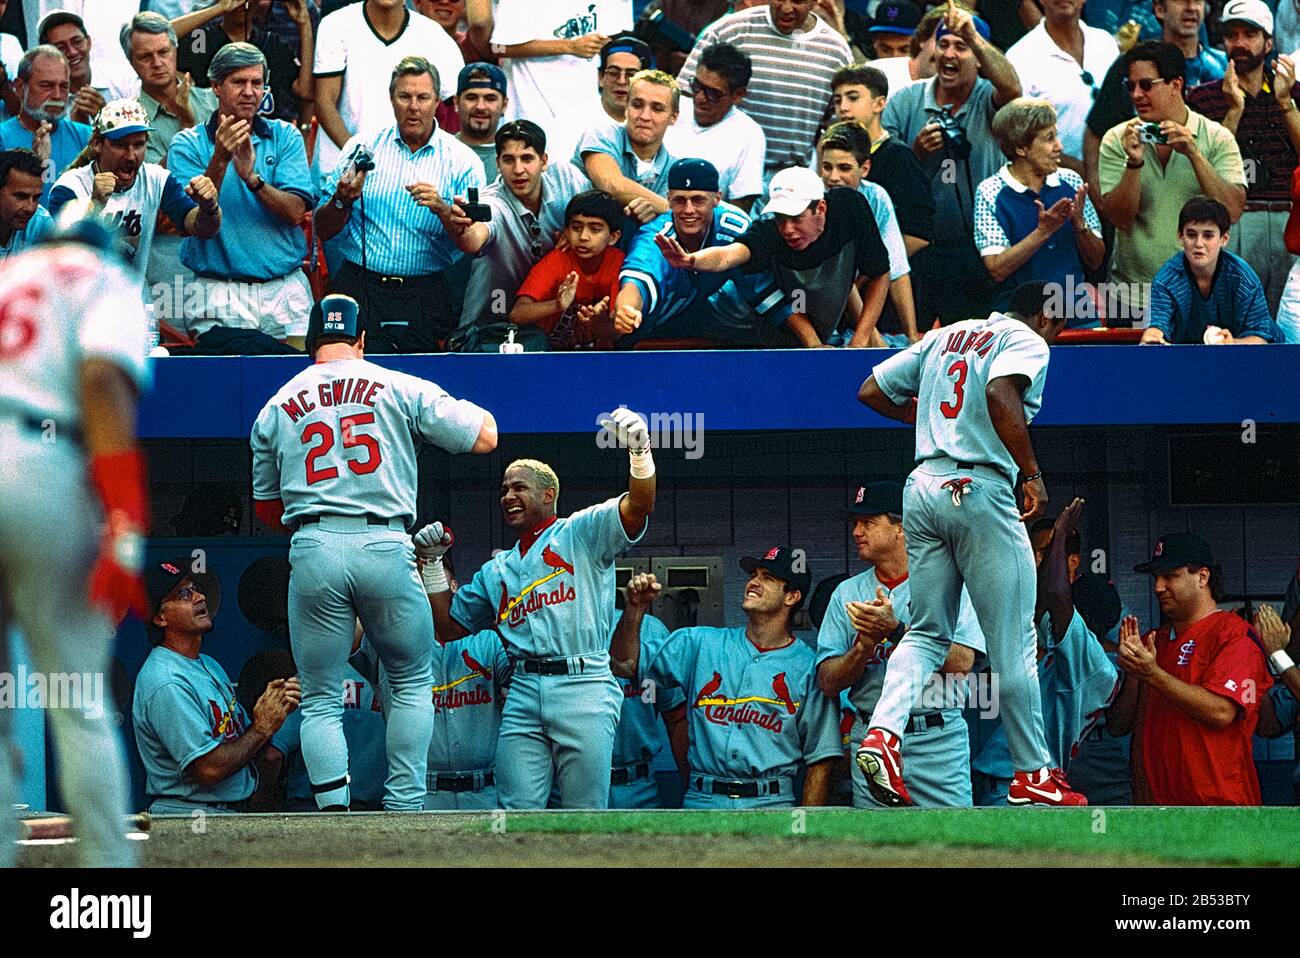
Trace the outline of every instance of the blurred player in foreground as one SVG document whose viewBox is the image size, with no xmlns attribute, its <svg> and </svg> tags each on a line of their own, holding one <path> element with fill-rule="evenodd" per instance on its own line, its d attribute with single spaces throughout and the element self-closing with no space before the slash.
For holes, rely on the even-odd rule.
<svg viewBox="0 0 1300 958">
<path fill-rule="evenodd" d="M 146 604 L 140 573 L 149 517 L 145 461 L 135 441 L 137 398 L 147 381 L 145 316 L 136 279 L 110 254 L 111 236 L 95 223 L 78 222 L 54 232 L 46 244 L 7 261 L 0 270 L 0 430 L 5 451 L 0 472 L 0 604 L 0 672 L 9 672 L 9 630 L 16 624 L 26 639 L 35 668 L 46 676 L 71 673 L 85 682 L 108 673 L 115 626 L 130 607 L 143 616 Z M 129 784 L 120 740 L 105 709 L 91 707 L 83 700 L 44 702 L 54 738 L 62 797 L 75 819 L 80 863 L 91 867 L 134 865 L 135 853 L 123 834 Z M 19 770 L 7 736 L 12 709 L 0 707 L 0 831 L 9 832 Z M 11 864 L 15 847 L 7 833 L 0 836 L 0 865 Z"/>
</svg>

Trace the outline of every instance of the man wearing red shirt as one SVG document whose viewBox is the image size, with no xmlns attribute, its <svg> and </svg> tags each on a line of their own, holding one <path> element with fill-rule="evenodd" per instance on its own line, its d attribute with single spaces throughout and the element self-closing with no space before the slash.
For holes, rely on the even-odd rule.
<svg viewBox="0 0 1300 958">
<path fill-rule="evenodd" d="M 1252 756 L 1252 738 L 1258 719 L 1259 701 L 1272 683 L 1266 663 L 1266 654 L 1253 628 L 1237 615 L 1217 610 L 1222 575 L 1205 540 L 1191 533 L 1171 533 L 1158 541 L 1151 561 L 1134 567 L 1136 572 L 1150 572 L 1165 625 L 1142 636 L 1135 616 L 1127 616 L 1121 624 L 1119 664 L 1126 674 L 1123 687 L 1106 716 L 1106 729 L 1117 736 L 1135 730 L 1133 756 L 1135 779 L 1145 779 L 1147 802 L 1160 805 L 1261 805 L 1260 787 Z"/>
</svg>

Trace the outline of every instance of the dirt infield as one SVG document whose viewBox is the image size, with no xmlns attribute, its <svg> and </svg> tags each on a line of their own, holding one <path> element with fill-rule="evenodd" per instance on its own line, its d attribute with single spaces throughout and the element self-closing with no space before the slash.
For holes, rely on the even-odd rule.
<svg viewBox="0 0 1300 958">
<path fill-rule="evenodd" d="M 534 867 L 916 867 L 1136 867 L 1198 864 L 1186 859 L 1175 861 L 1139 854 L 1082 854 L 1045 849 L 983 848 L 933 844 L 903 846 L 792 835 L 697 834 L 645 834 L 628 832 L 510 831 L 511 819 L 539 825 L 536 816 L 513 815 L 504 819 L 504 832 L 494 832 L 490 815 L 468 813 L 212 816 L 200 824 L 186 818 L 154 819 L 148 840 L 140 844 L 145 867 Z M 23 846 L 18 864 L 31 867 L 75 865 L 72 847 L 66 843 Z"/>
</svg>

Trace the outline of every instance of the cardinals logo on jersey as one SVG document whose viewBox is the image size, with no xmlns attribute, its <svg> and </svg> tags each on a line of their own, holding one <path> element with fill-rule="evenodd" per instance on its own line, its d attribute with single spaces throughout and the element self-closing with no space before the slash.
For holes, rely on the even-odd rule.
<svg viewBox="0 0 1300 958">
<path fill-rule="evenodd" d="M 783 728 L 782 715 L 793 715 L 797 713 L 800 703 L 794 700 L 787 686 L 785 672 L 779 673 L 772 678 L 771 689 L 774 697 L 759 695 L 731 698 L 718 694 L 723 684 L 721 673 L 714 672 L 712 676 L 700 689 L 694 702 L 694 708 L 703 708 L 706 720 L 717 725 L 742 724 L 753 724 L 779 735 Z M 756 705 L 778 706 L 778 710 L 755 708 Z"/>
<path fill-rule="evenodd" d="M 492 682 L 492 668 L 477 661 L 468 651 L 461 650 L 462 661 L 470 672 L 450 682 L 432 687 L 432 697 L 435 713 L 441 709 L 449 710 L 465 706 L 488 704 L 493 701 L 491 694 Z M 486 682 L 468 690 L 457 688 L 477 678 L 482 678 Z"/>
<path fill-rule="evenodd" d="M 233 693 L 224 711 L 217 701 L 209 699 L 210 716 L 212 721 L 212 738 L 222 738 L 226 741 L 232 741 L 243 735 L 245 728 L 240 712 L 237 698 Z"/>
<path fill-rule="evenodd" d="M 563 574 L 574 575 L 574 566 L 548 545 L 542 551 L 542 561 L 553 571 L 529 584 L 515 597 L 510 596 L 507 587 L 503 584 L 499 608 L 499 621 L 513 627 L 517 626 L 530 614 L 544 607 L 574 600 L 575 594 L 572 584 L 562 584 L 548 592 L 538 591 L 541 587 Z"/>
</svg>

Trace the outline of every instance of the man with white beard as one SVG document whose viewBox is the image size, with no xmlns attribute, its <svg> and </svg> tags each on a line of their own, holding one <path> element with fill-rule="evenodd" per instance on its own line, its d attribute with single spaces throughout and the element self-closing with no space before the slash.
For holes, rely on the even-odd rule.
<svg viewBox="0 0 1300 958">
<path fill-rule="evenodd" d="M 21 113 L 0 124 L 0 149 L 28 148 L 44 162 L 43 186 L 40 204 L 47 207 L 50 188 L 60 172 L 67 168 L 87 144 L 91 135 L 91 127 L 66 118 L 70 85 L 70 71 L 66 57 L 55 46 L 41 45 L 26 53 L 20 61 L 15 82 L 21 105 Z"/>
</svg>

